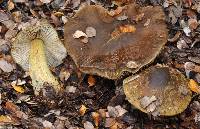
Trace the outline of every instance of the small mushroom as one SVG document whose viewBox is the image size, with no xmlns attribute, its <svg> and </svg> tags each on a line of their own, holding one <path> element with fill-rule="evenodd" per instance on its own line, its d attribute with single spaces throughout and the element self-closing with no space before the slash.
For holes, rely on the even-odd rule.
<svg viewBox="0 0 200 129">
<path fill-rule="evenodd" d="M 30 72 L 30 76 L 32 80 L 32 84 L 36 95 L 38 95 L 39 92 L 43 86 L 44 82 L 46 84 L 52 85 L 55 91 L 58 92 L 61 88 L 58 81 L 56 77 L 54 77 L 49 69 L 49 67 L 53 67 L 57 66 L 62 63 L 62 59 L 66 56 L 66 50 L 64 46 L 58 37 L 58 36 L 55 29 L 45 20 L 41 20 L 36 23 L 36 24 L 25 29 L 18 33 L 12 45 L 11 53 L 15 61 L 25 70 Z"/>
<path fill-rule="evenodd" d="M 153 115 L 172 116 L 178 114 L 182 112 L 186 109 L 189 104 L 191 100 L 192 94 L 188 87 L 188 85 L 189 81 L 178 71 L 172 68 L 165 66 L 159 65 L 155 65 L 157 66 L 152 66 L 149 68 L 143 71 L 138 75 L 129 77 L 124 80 L 123 83 L 124 92 L 129 102 L 137 108 L 142 111 L 146 113 L 152 113 Z"/>
<path fill-rule="evenodd" d="M 69 54 L 73 59 L 82 72 L 90 74 L 94 74 L 112 79 L 116 79 L 120 77 L 124 71 L 128 71 L 134 73 L 139 70 L 143 66 L 148 64 L 153 61 L 167 41 L 167 35 L 168 31 L 165 22 L 165 16 L 163 11 L 161 7 L 155 6 L 140 7 L 134 4 L 131 4 L 124 7 L 122 12 L 116 16 L 110 16 L 108 11 L 102 7 L 97 5 L 91 5 L 86 6 L 79 10 L 75 16 L 66 23 L 64 28 L 65 36 L 64 35 L 65 42 L 65 46 Z M 96 36 L 90 37 L 87 36 L 89 42 L 82 42 L 82 38 L 73 38 L 73 34 L 77 31 L 85 32 L 87 27 L 91 27 L 96 30 L 95 35 Z M 121 15 L 127 16 L 127 19 L 121 21 L 116 19 Z M 149 21 L 148 25 L 144 24 Z"/>
</svg>

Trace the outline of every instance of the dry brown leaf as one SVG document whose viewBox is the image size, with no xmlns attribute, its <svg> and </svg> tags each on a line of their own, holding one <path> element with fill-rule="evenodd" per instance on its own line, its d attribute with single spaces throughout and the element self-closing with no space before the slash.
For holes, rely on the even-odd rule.
<svg viewBox="0 0 200 129">
<path fill-rule="evenodd" d="M 199 94 L 200 92 L 200 88 L 197 82 L 192 79 L 190 79 L 189 84 L 189 86 L 190 90 L 194 92 Z"/>
<path fill-rule="evenodd" d="M 18 106 L 11 102 L 7 101 L 5 105 L 5 110 L 6 108 L 9 112 L 10 110 L 11 115 L 14 117 L 16 117 L 22 119 L 28 119 L 28 117 L 24 112 L 20 111 L 20 108 Z"/>
<path fill-rule="evenodd" d="M 96 112 L 92 112 L 92 117 L 94 121 L 96 127 L 97 126 L 98 127 L 100 119 L 100 114 Z"/>
<path fill-rule="evenodd" d="M 94 86 L 96 83 L 96 79 L 91 75 L 89 75 L 88 80 L 89 87 Z"/>
<path fill-rule="evenodd" d="M 189 27 L 192 31 L 193 30 L 197 28 L 199 24 L 197 20 L 195 19 L 189 19 L 188 22 Z"/>
<path fill-rule="evenodd" d="M 112 10 L 107 13 L 111 16 L 117 16 L 118 15 L 123 11 L 123 7 L 117 7 L 117 9 L 116 10 Z"/>
</svg>

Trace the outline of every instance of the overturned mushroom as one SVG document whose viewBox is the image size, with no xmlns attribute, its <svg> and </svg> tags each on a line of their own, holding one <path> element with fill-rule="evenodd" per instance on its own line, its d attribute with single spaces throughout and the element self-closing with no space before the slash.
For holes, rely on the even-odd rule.
<svg viewBox="0 0 200 129">
<path fill-rule="evenodd" d="M 56 32 L 52 26 L 44 20 L 42 20 L 38 22 L 37 21 L 36 25 L 29 27 L 22 31 L 18 33 L 18 34 L 15 40 L 12 45 L 12 48 L 11 53 L 16 62 L 17 63 L 25 70 L 30 72 L 30 76 L 32 80 L 32 84 L 36 95 L 37 94 L 38 94 L 41 89 L 42 88 L 44 83 L 48 83 L 50 86 L 51 84 L 57 93 L 60 89 L 60 86 L 58 80 L 54 77 L 49 69 L 49 65 L 50 66 L 54 67 L 62 63 L 62 59 L 66 56 L 66 50 L 63 45 L 61 41 L 60 41 Z"/>
<path fill-rule="evenodd" d="M 124 91 L 129 102 L 142 111 L 147 113 L 151 113 L 155 115 L 159 115 L 170 116 L 178 114 L 185 110 L 189 104 L 191 100 L 191 96 L 192 94 L 188 87 L 188 83 L 189 81 L 178 71 L 172 68 L 170 68 L 165 66 L 158 65 L 150 67 L 146 70 L 143 71 L 138 75 L 126 78 L 123 83 L 123 85 Z"/>
<path fill-rule="evenodd" d="M 87 6 L 78 11 L 76 15 L 65 24 L 65 46 L 67 50 L 81 71 L 87 73 L 91 74 L 95 74 L 112 79 L 118 78 L 124 71 L 128 71 L 134 73 L 139 70 L 143 66 L 148 64 L 153 61 L 163 47 L 167 40 L 167 31 L 165 21 L 165 16 L 163 11 L 161 7 L 154 7 L 150 6 L 146 7 L 138 7 L 137 5 L 131 4 L 132 5 L 125 6 L 120 14 L 116 16 L 110 16 L 107 10 L 100 6 L 95 5 Z M 90 37 L 84 36 L 84 38 L 88 38 L 88 42 L 83 42 L 83 38 L 73 38 L 73 34 L 78 31 L 85 32 L 87 27 L 92 27 L 96 29 L 96 34 L 94 37 Z M 120 15 L 127 16 L 127 19 L 119 20 Z"/>
</svg>

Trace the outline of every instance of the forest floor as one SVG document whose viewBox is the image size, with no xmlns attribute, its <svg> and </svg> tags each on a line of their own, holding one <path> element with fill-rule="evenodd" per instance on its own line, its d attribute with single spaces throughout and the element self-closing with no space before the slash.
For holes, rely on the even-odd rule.
<svg viewBox="0 0 200 129">
<path fill-rule="evenodd" d="M 191 103 L 185 111 L 178 115 L 170 117 L 154 117 L 144 113 L 136 109 L 125 99 L 125 95 L 121 93 L 122 85 L 122 79 L 116 80 L 111 80 L 94 75 L 82 74 L 77 68 L 70 56 L 66 57 L 61 65 L 52 70 L 54 75 L 58 77 L 65 88 L 64 94 L 47 99 L 39 96 L 35 96 L 31 83 L 31 79 L 28 73 L 24 71 L 21 67 L 14 62 L 10 53 L 12 42 L 18 32 L 30 25 L 31 21 L 37 20 L 43 18 L 47 19 L 54 27 L 57 31 L 61 40 L 64 41 L 64 25 L 77 11 L 80 7 L 88 4 L 93 5 L 98 4 L 108 9 L 114 9 L 119 5 L 125 5 L 131 3 L 131 0 L 118 0 L 114 1 L 100 0 L 16 0 L 0 0 L 0 128 L 5 129 L 24 129 L 28 128 L 33 129 L 77 129 L 81 128 L 90 129 L 96 128 L 103 129 L 105 128 L 116 129 L 120 128 L 125 129 L 162 129 L 166 128 L 171 129 L 196 129 L 200 128 L 200 99 L 197 93 L 193 92 L 193 97 Z M 165 12 L 167 25 L 169 32 L 168 41 L 164 48 L 153 64 L 163 63 L 180 71 L 188 78 L 195 80 L 198 83 L 200 83 L 200 73 L 197 71 L 187 71 L 184 67 L 185 62 L 192 62 L 200 66 L 200 1 L 196 0 L 138 0 L 137 3 L 141 6 L 162 6 Z M 106 115 L 118 111 L 118 115 Z"/>
</svg>

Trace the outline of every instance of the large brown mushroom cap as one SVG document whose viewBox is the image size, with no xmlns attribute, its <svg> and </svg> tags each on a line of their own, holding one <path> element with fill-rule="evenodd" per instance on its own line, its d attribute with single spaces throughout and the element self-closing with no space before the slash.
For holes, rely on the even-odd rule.
<svg viewBox="0 0 200 129">
<path fill-rule="evenodd" d="M 12 48 L 11 53 L 17 64 L 18 63 L 24 70 L 28 71 L 30 66 L 29 62 L 29 58 L 31 46 L 31 41 L 37 38 L 42 40 L 44 44 L 45 49 L 45 53 L 48 65 L 53 67 L 57 66 L 62 63 L 62 61 L 66 56 L 66 50 L 59 38 L 56 31 L 55 30 L 46 20 L 40 20 L 33 26 L 31 26 L 20 32 L 19 32 L 14 41 L 12 44 Z"/>
<path fill-rule="evenodd" d="M 178 71 L 172 68 L 171 68 L 164 66 L 156 65 L 158 66 L 153 66 L 143 71 L 138 75 L 130 77 L 124 80 L 123 84 L 124 92 L 129 102 L 137 108 L 144 112 L 149 113 L 154 113 L 158 115 L 171 116 L 178 114 L 184 111 L 190 103 L 192 94 L 188 87 L 188 80 Z"/>
<path fill-rule="evenodd" d="M 68 52 L 82 72 L 91 74 L 95 74 L 112 79 L 116 79 L 121 75 L 123 71 L 135 72 L 145 65 L 153 61 L 154 59 L 159 53 L 161 49 L 167 40 L 167 31 L 165 21 L 165 16 L 163 11 L 161 7 L 154 7 L 150 6 L 146 7 L 138 7 L 132 4 L 124 7 L 124 9 L 121 14 L 122 15 L 128 16 L 128 20 L 123 20 L 121 21 L 117 20 L 118 15 L 113 17 L 109 15 L 107 10 L 100 6 L 95 5 L 87 6 L 83 8 L 71 19 L 65 24 L 65 46 Z M 87 27 L 92 27 L 96 29 L 96 36 L 88 39 L 88 43 L 81 42 L 81 39 L 74 39 L 72 35 L 78 30 L 85 32 Z M 136 30 L 130 33 L 122 33 L 113 37 L 113 33 L 116 29 L 124 25 L 133 25 Z M 141 20 L 135 21 L 138 23 L 133 23 L 133 19 L 137 18 L 141 15 L 145 15 Z M 147 21 L 150 21 L 148 25 L 144 26 Z"/>
</svg>

